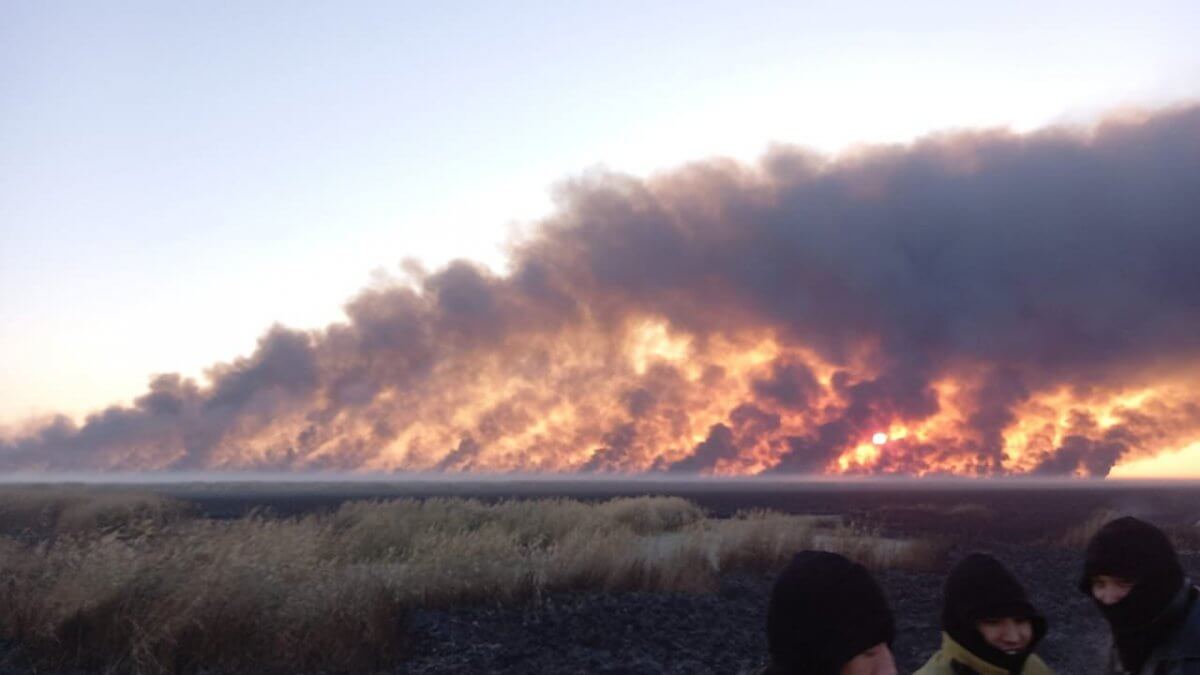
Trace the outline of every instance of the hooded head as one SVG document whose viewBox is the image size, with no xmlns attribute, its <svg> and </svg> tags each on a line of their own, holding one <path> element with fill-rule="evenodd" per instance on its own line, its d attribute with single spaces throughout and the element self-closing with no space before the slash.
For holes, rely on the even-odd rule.
<svg viewBox="0 0 1200 675">
<path fill-rule="evenodd" d="M 981 553 L 972 553 L 959 562 L 951 571 L 945 583 L 942 619 L 943 630 L 960 645 L 985 661 L 1012 672 L 1020 672 L 1025 661 L 1046 633 L 1046 621 L 1031 604 L 1022 585 L 995 557 Z M 1004 618 L 1027 619 L 1032 624 L 1033 634 L 1029 645 L 1019 653 L 1011 654 L 989 644 L 979 630 L 979 623 L 987 620 Z"/>
<path fill-rule="evenodd" d="M 891 644 L 894 637 L 893 616 L 881 589 L 864 567 L 836 554 L 818 551 L 804 551 L 796 555 L 778 578 L 772 590 L 767 617 L 767 632 L 773 672 L 812 675 L 837 675 L 841 668 L 858 654 L 880 643 Z"/>
<path fill-rule="evenodd" d="M 1170 540 L 1160 529 L 1147 522 L 1129 516 L 1110 521 L 1094 535 L 1087 546 L 1080 590 L 1092 597 L 1111 626 L 1123 665 L 1134 668 L 1152 648 L 1155 635 L 1167 629 L 1171 618 L 1165 615 L 1185 584 L 1184 573 Z M 1093 581 L 1100 576 L 1116 577 L 1134 584 L 1126 596 L 1106 605 L 1093 595 Z"/>
<path fill-rule="evenodd" d="M 1108 605 L 1096 601 L 1116 633 L 1136 631 L 1149 625 L 1167 608 L 1184 583 L 1183 571 L 1171 542 L 1161 530 L 1147 522 L 1129 516 L 1110 521 L 1091 538 L 1086 550 L 1083 576 L 1080 581 L 1080 589 L 1091 597 L 1094 579 L 1099 576 L 1111 576 L 1134 583 L 1128 595 L 1116 602 Z"/>
</svg>

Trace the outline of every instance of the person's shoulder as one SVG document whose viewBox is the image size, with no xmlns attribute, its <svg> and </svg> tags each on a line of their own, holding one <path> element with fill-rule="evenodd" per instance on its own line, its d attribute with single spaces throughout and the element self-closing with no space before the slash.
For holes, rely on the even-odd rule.
<svg viewBox="0 0 1200 675">
<path fill-rule="evenodd" d="M 1022 675 L 1055 675 L 1053 670 L 1036 654 L 1032 654 L 1028 658 L 1022 671 Z"/>
<path fill-rule="evenodd" d="M 1193 660 L 1200 661 L 1200 591 L 1194 590 L 1191 606 L 1185 619 L 1178 630 L 1170 638 L 1170 645 L 1167 651 L 1167 657 L 1172 659 Z"/>
<path fill-rule="evenodd" d="M 952 672 L 949 660 L 942 649 L 934 652 L 922 667 L 913 673 L 913 675 L 950 675 Z"/>
</svg>

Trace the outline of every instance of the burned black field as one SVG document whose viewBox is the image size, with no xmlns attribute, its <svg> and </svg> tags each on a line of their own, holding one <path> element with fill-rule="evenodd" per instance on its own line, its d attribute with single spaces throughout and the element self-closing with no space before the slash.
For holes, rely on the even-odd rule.
<svg viewBox="0 0 1200 675">
<path fill-rule="evenodd" d="M 185 483 L 136 487 L 185 505 L 189 520 L 222 527 L 221 523 L 337 523 L 358 505 L 414 498 L 419 505 L 469 502 L 485 509 L 564 498 L 576 509 L 609 509 L 623 498 L 650 495 L 683 498 L 668 503 L 701 512 L 707 538 L 724 525 L 752 522 L 757 529 L 791 527 L 789 520 L 744 520 L 748 511 L 767 510 L 788 516 L 817 517 L 819 542 L 837 549 L 870 539 L 875 548 L 894 541 L 913 543 L 909 557 L 877 557 L 875 567 L 897 617 L 898 633 L 894 647 L 902 674 L 917 669 L 939 643 L 938 617 L 942 580 L 951 563 L 971 550 L 995 554 L 1021 578 L 1051 627 L 1039 653 L 1058 673 L 1098 673 L 1106 643 L 1105 627 L 1087 598 L 1076 589 L 1083 544 L 1089 531 L 1114 515 L 1134 514 L 1169 530 L 1190 575 L 1200 578 L 1200 487 L 1191 484 L 884 482 L 851 483 L 516 481 L 485 482 L 335 483 Z M 722 547 L 720 570 L 708 583 L 689 583 L 690 567 L 669 575 L 673 559 L 692 566 L 696 561 L 685 556 L 660 560 L 654 571 L 597 580 L 595 568 L 558 581 L 554 579 L 499 593 L 468 584 L 480 564 L 508 564 L 462 548 L 453 564 L 436 562 L 445 592 L 397 602 L 404 614 L 382 650 L 292 661 L 262 651 L 284 648 L 280 642 L 260 642 L 255 653 L 209 663 L 167 652 L 159 645 L 113 657 L 112 646 L 90 644 L 91 661 L 47 660 L 35 641 L 9 634 L 0 650 L 0 672 L 221 672 L 249 672 L 253 663 L 281 672 L 738 673 L 763 664 L 766 648 L 763 628 L 772 575 L 791 540 L 777 540 L 771 554 L 762 553 L 762 543 L 739 530 L 724 529 L 721 536 L 757 550 L 754 561 Z M 7 536 L 38 538 L 29 528 L 16 534 L 5 524 Z M 868 547 L 845 550 L 852 556 L 879 553 Z M 614 538 L 610 548 L 630 545 Z M 70 640 L 59 630 L 54 640 Z M 226 648 L 215 640 L 208 649 Z M 556 559 L 550 568 L 567 566 Z"/>
<path fill-rule="evenodd" d="M 1141 515 L 1185 533 L 1200 520 L 1200 490 L 1195 487 L 1130 486 L 1062 487 L 1032 486 L 1010 488 L 949 486 L 939 488 L 811 485 L 792 490 L 774 487 L 747 490 L 738 486 L 657 485 L 654 492 L 683 496 L 724 517 L 746 508 L 766 508 L 791 513 L 830 513 L 874 523 L 891 533 L 936 539 L 946 544 L 946 565 L 931 571 L 883 571 L 878 574 L 892 604 L 899 627 L 895 647 L 901 673 L 916 671 L 938 646 L 941 584 L 946 570 L 957 558 L 971 551 L 988 551 L 1007 563 L 1024 582 L 1052 627 L 1040 650 L 1047 663 L 1061 673 L 1085 675 L 1102 671 L 1107 629 L 1090 602 L 1076 590 L 1083 540 L 1077 529 L 1110 513 Z M 457 669 L 500 672 L 737 673 L 761 665 L 767 649 L 763 629 L 771 582 L 770 574 L 725 579 L 717 596 L 584 594 L 563 598 L 537 611 L 516 612 L 492 609 L 422 615 L 422 627 L 429 637 L 403 672 L 431 673 Z M 1193 539 L 1176 542 L 1191 577 L 1200 579 L 1200 531 Z M 596 485 L 594 496 L 623 493 L 629 488 Z M 551 486 L 533 486 L 531 490 L 553 492 Z"/>
</svg>

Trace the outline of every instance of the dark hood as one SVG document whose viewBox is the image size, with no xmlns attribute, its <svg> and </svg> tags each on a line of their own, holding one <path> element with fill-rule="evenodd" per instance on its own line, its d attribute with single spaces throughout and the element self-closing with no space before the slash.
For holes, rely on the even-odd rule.
<svg viewBox="0 0 1200 675">
<path fill-rule="evenodd" d="M 957 643 L 985 661 L 1014 673 L 1020 673 L 1027 659 L 1047 632 L 1047 622 L 1029 600 L 1023 586 L 995 557 L 981 553 L 972 553 L 959 562 L 951 571 L 945 583 L 942 627 Z M 976 626 L 980 620 L 1007 617 L 1029 619 L 1033 626 L 1033 638 L 1028 648 L 1020 654 L 1008 654 L 988 644 Z"/>
<path fill-rule="evenodd" d="M 865 567 L 836 554 L 818 551 L 804 551 L 796 555 L 778 578 L 772 590 L 767 619 L 768 642 L 771 655 L 770 673 L 782 675 L 837 675 L 843 665 L 861 652 L 879 643 L 891 644 L 894 637 L 894 618 L 882 591 Z"/>
</svg>

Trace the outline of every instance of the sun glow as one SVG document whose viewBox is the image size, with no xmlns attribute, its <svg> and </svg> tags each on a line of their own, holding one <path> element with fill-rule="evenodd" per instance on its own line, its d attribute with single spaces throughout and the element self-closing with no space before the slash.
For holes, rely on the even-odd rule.
<svg viewBox="0 0 1200 675">
<path fill-rule="evenodd" d="M 855 447 L 850 451 L 839 457 L 836 463 L 841 473 L 861 473 L 869 470 L 879 459 L 881 452 L 879 445 L 864 443 Z"/>
<path fill-rule="evenodd" d="M 1143 458 L 1117 465 L 1110 474 L 1113 479 L 1200 479 L 1200 441 L 1176 451 Z"/>
</svg>

